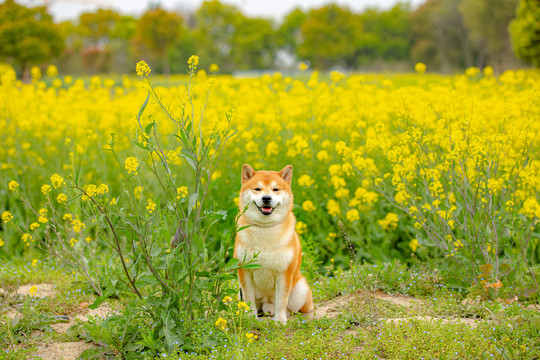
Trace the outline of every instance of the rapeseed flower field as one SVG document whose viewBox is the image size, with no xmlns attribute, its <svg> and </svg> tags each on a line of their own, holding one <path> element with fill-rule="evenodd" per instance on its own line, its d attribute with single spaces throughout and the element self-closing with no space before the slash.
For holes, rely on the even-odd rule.
<svg viewBox="0 0 540 360">
<path fill-rule="evenodd" d="M 445 256 L 452 256 L 472 240 L 462 238 L 470 232 L 451 230 L 469 226 L 454 219 L 469 206 L 465 196 L 446 186 L 461 174 L 474 191 L 492 196 L 488 201 L 503 201 L 507 212 L 519 217 L 533 232 L 540 216 L 538 197 L 540 186 L 540 77 L 537 72 L 511 71 L 495 76 L 489 67 L 482 72 L 474 68 L 453 77 L 425 73 L 425 66 L 417 65 L 417 73 L 398 75 L 346 75 L 336 72 L 326 75 L 313 71 L 294 78 L 277 73 L 246 79 L 222 75 L 208 76 L 203 69 L 198 71 L 186 94 L 185 77 L 173 77 L 169 82 L 157 77 L 155 91 L 171 114 L 181 114 L 189 110 L 186 101 L 194 102 L 195 117 L 204 115 L 201 131 L 217 130 L 229 121 L 236 134 L 229 140 L 220 164 L 213 177 L 221 179 L 212 192 L 211 201 L 234 217 L 241 165 L 248 162 L 256 169 L 279 169 L 288 163 L 294 166 L 294 190 L 298 222 L 297 229 L 306 244 L 306 251 L 316 255 L 321 262 L 347 262 L 346 237 L 355 245 L 356 256 L 369 261 L 386 261 L 396 257 L 407 258 L 411 252 L 421 251 L 423 242 L 419 237 L 429 212 L 445 223 L 448 229 L 437 240 Z M 35 69 L 32 84 L 21 84 L 9 70 L 2 75 L 0 90 L 0 211 L 3 221 L 0 229 L 1 251 L 14 255 L 32 251 L 32 241 L 46 230 L 48 200 L 63 206 L 69 201 L 61 187 L 69 179 L 78 177 L 88 193 L 106 197 L 110 204 L 122 205 L 123 192 L 118 167 L 143 179 L 148 175 L 147 156 L 131 139 L 144 146 L 146 134 L 137 131 L 137 112 L 150 87 L 142 80 L 126 76 L 116 80 L 95 76 L 87 80 L 58 77 L 56 69 L 49 69 L 46 79 Z M 151 101 L 141 118 L 144 123 L 156 122 L 164 149 L 178 186 L 178 199 L 188 196 L 191 177 L 175 137 L 174 128 L 167 120 L 162 108 Z M 166 203 L 157 183 L 140 181 L 133 194 L 149 214 Z M 77 234 L 84 240 L 92 231 L 92 221 L 73 211 L 66 214 Z M 19 201 L 18 192 L 27 194 L 29 201 L 44 207 L 39 214 L 32 213 Z M 112 139 L 115 143 L 118 159 L 105 149 Z M 150 74 L 150 68 L 139 64 L 136 71 L 142 76 Z M 496 246 L 491 239 L 484 239 L 485 246 Z M 497 196 L 511 189 L 512 196 Z M 95 246 L 88 240 L 85 246 Z"/>
<path fill-rule="evenodd" d="M 188 59 L 189 75 L 155 79 L 145 61 L 136 64 L 136 77 L 76 79 L 58 76 L 57 68 L 47 69 L 45 78 L 34 68 L 32 84 L 22 84 L 9 69 L 0 77 L 0 255 L 27 261 L 28 272 L 10 268 L 11 280 L 44 270 L 51 254 L 65 276 L 83 285 L 94 308 L 113 296 L 121 305 L 121 315 L 80 325 L 81 330 L 112 353 L 130 353 L 149 357 L 174 355 L 226 358 L 249 351 L 258 359 L 266 349 L 273 354 L 279 339 L 268 332 L 284 333 L 273 324 L 247 316 L 248 303 L 232 300 L 238 293 L 235 271 L 241 267 L 257 267 L 256 260 L 242 264 L 231 256 L 231 244 L 235 236 L 240 171 L 245 162 L 257 169 L 280 169 L 288 163 L 294 166 L 293 187 L 297 230 L 302 240 L 303 272 L 313 285 L 315 301 L 329 300 L 347 291 L 363 298 L 360 308 L 343 317 L 308 320 L 292 318 L 301 345 L 325 326 L 338 332 L 351 326 L 351 315 L 357 324 L 370 324 L 368 336 L 351 336 L 335 350 L 338 356 L 374 357 L 382 343 L 402 353 L 438 353 L 450 345 L 458 359 L 473 347 L 484 354 L 500 348 L 520 354 L 538 350 L 532 346 L 534 317 L 518 325 L 515 315 L 523 310 L 517 300 L 535 302 L 539 293 L 540 143 L 540 74 L 532 71 L 508 71 L 496 77 L 489 67 L 481 71 L 475 67 L 455 76 L 429 75 L 424 64 L 415 65 L 416 74 L 320 74 L 305 67 L 295 78 L 276 73 L 255 78 L 237 78 L 225 75 L 210 76 L 198 68 L 198 56 Z M 453 330 L 419 322 L 419 344 L 404 335 L 407 346 L 394 346 L 396 325 L 385 321 L 390 314 L 380 312 L 372 298 L 381 291 L 402 293 L 408 296 L 436 296 L 432 304 L 459 314 L 504 312 L 508 323 L 485 323 L 477 340 L 471 335 L 466 346 L 456 342 Z M 355 344 L 372 336 L 373 342 L 361 356 Z M 425 350 L 425 336 L 434 330 L 436 337 Z M 37 302 L 38 288 L 33 285 L 28 292 Z M 518 338 L 514 343 L 506 339 L 510 331 Z M 475 307 L 482 298 L 490 308 Z M 329 351 L 308 346 L 314 354 Z M 309 336 L 302 341 L 302 327 Z M 440 297 L 449 301 L 438 306 Z"/>
</svg>

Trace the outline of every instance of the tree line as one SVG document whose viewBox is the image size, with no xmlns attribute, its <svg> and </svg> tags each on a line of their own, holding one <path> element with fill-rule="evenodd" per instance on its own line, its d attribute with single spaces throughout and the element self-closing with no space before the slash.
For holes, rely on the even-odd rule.
<svg viewBox="0 0 540 360">
<path fill-rule="evenodd" d="M 65 73 L 126 73 L 137 60 L 145 59 L 155 72 L 170 73 L 185 72 L 185 58 L 198 53 L 203 69 L 217 63 L 222 72 L 249 70 L 290 68 L 302 61 L 317 69 L 343 68 L 353 70 L 404 69 L 417 62 L 423 62 L 433 71 L 451 72 L 472 66 L 483 67 L 489 65 L 500 71 L 528 63 L 540 66 L 540 2 L 536 0 L 429 0 L 413 10 L 409 4 L 399 3 L 387 11 L 373 8 L 357 13 L 343 6 L 331 4 L 306 11 L 296 8 L 279 21 L 245 15 L 236 7 L 216 0 L 206 1 L 193 13 L 172 12 L 157 6 L 149 9 L 138 18 L 121 14 L 108 8 L 81 14 L 77 20 L 55 23 L 44 7 L 26 7 L 11 0 L 6 0 L 0 7 L 0 59 L 12 63 L 20 73 L 26 73 L 29 67 L 54 62 Z"/>
</svg>

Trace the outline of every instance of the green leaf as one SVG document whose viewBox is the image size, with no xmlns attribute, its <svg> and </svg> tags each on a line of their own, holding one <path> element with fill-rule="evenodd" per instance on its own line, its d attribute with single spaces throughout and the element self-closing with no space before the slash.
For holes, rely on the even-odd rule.
<svg viewBox="0 0 540 360">
<path fill-rule="evenodd" d="M 188 205 L 188 213 L 189 215 L 192 211 L 197 202 L 198 198 L 198 193 L 194 193 L 189 196 Z"/>
<path fill-rule="evenodd" d="M 149 286 L 153 286 L 158 285 L 161 283 L 152 275 L 144 275 L 139 278 L 138 278 L 136 282 L 136 286 L 140 287 Z"/>
<path fill-rule="evenodd" d="M 150 93 L 149 91 L 145 100 L 138 113 L 137 118 L 139 121 L 148 103 L 150 97 Z"/>
<path fill-rule="evenodd" d="M 141 148 L 146 150 L 150 150 L 148 146 L 142 144 L 136 141 L 133 141 L 133 144 Z"/>
<path fill-rule="evenodd" d="M 144 131 L 146 135 L 149 135 L 152 129 L 155 125 L 155 122 L 152 122 L 146 126 L 144 130 Z"/>
<path fill-rule="evenodd" d="M 249 265 L 245 265 L 240 268 L 249 269 L 253 269 L 260 268 L 260 265 L 258 264 L 247 264 Z"/>
<path fill-rule="evenodd" d="M 154 247 L 153 247 L 150 253 L 150 256 L 153 257 L 157 257 L 161 252 L 161 248 L 157 246 L 156 246 Z"/>
<path fill-rule="evenodd" d="M 458 289 L 463 289 L 467 288 L 467 284 L 460 278 L 451 278 L 447 280 L 446 283 L 449 288 Z"/>
<path fill-rule="evenodd" d="M 228 261 L 228 262 L 225 266 L 225 270 L 230 270 L 238 267 L 239 263 L 240 263 L 238 259 L 234 258 L 233 258 Z"/>
</svg>

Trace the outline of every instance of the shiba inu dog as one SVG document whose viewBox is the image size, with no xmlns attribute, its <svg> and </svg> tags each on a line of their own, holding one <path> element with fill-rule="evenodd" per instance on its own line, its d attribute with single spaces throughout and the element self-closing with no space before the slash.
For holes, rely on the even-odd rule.
<svg viewBox="0 0 540 360">
<path fill-rule="evenodd" d="M 280 171 L 255 171 L 250 165 L 243 165 L 241 179 L 242 185 L 239 197 L 239 207 L 241 211 L 248 208 L 239 218 L 239 227 L 249 226 L 237 234 L 234 249 L 234 257 L 241 262 L 252 260 L 255 254 L 259 254 L 254 261 L 261 266 L 255 269 L 239 269 L 238 274 L 244 301 L 250 304 L 251 309 L 256 317 L 259 310 L 274 315 L 275 319 L 283 322 L 287 321 L 287 311 L 308 313 L 313 311 L 312 292 L 300 271 L 302 257 L 300 238 L 295 230 L 296 220 L 292 212 L 293 204 L 293 195 L 291 191 L 292 166 L 288 165 Z"/>
</svg>

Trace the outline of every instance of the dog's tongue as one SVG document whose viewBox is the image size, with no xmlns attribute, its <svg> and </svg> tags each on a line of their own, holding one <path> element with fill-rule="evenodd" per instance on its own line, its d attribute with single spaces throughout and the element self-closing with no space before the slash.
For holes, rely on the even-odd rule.
<svg viewBox="0 0 540 360">
<path fill-rule="evenodd" d="M 264 214 L 265 213 L 269 213 L 267 214 L 271 213 L 272 209 L 272 207 L 263 207 L 261 208 Z"/>
</svg>

